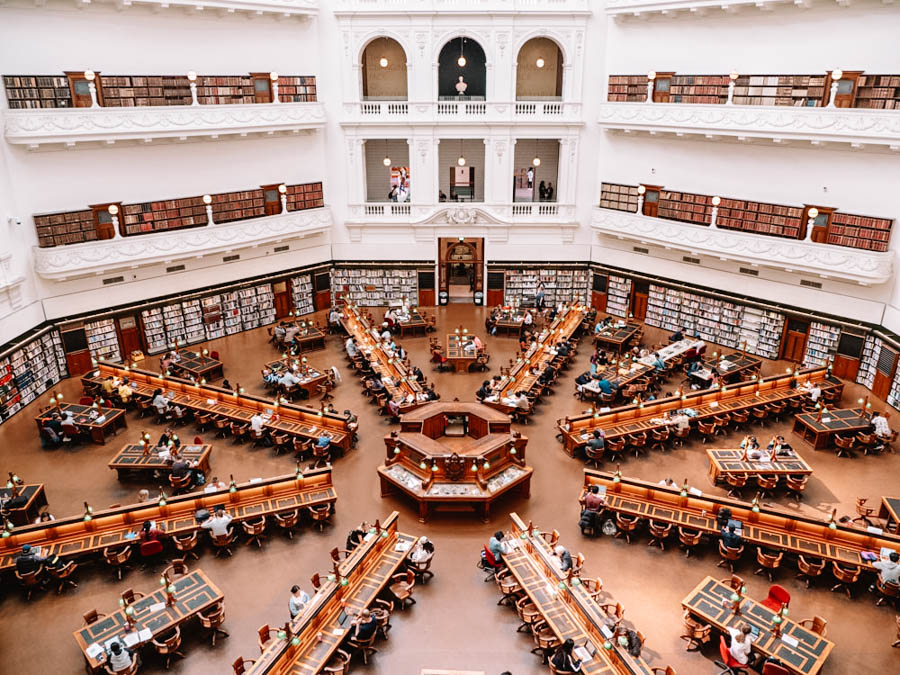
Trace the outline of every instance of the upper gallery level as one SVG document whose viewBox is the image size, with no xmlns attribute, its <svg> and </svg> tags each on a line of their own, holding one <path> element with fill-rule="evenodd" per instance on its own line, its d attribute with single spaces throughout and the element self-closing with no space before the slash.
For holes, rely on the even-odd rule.
<svg viewBox="0 0 900 675">
<path fill-rule="evenodd" d="M 733 14 L 741 10 L 747 11 L 768 12 L 775 10 L 795 7 L 805 9 L 815 6 L 826 7 L 842 6 L 847 7 L 852 4 L 852 0 L 605 0 L 604 4 L 606 13 L 618 21 L 629 19 L 645 19 L 650 16 L 659 15 L 673 18 L 678 17 L 715 17 L 724 13 Z M 883 0 L 884 4 L 890 4 L 891 0 Z"/>
<path fill-rule="evenodd" d="M 34 149 L 42 146 L 69 147 L 107 145 L 128 141 L 150 142 L 160 139 L 216 138 L 254 134 L 297 133 L 323 127 L 325 123 L 324 107 L 318 102 L 315 76 L 280 75 L 276 72 L 255 72 L 238 75 L 203 75 L 189 70 L 181 75 L 111 75 L 90 70 L 79 70 L 50 75 L 3 75 L 3 82 L 9 109 L 4 112 L 4 133 L 8 142 Z"/>
<path fill-rule="evenodd" d="M 833 69 L 821 73 L 791 74 L 749 74 L 733 71 L 727 74 L 684 74 L 671 71 L 651 71 L 644 75 L 609 75 L 607 101 L 600 109 L 600 125 L 607 129 L 712 139 L 726 137 L 742 140 L 763 139 L 778 143 L 803 142 L 819 148 L 827 144 L 848 144 L 855 149 L 866 148 L 900 150 L 900 74 L 871 74 L 864 71 Z"/>
<path fill-rule="evenodd" d="M 525 4 L 534 11 L 514 13 L 521 0 L 473 1 L 435 0 L 431 3 L 397 2 L 352 3 L 376 7 L 388 6 L 400 12 L 387 29 L 383 13 L 337 11 L 343 41 L 342 84 L 344 106 L 342 121 L 345 125 L 381 123 L 414 124 L 454 123 L 501 124 L 524 123 L 582 124 L 581 110 L 585 39 L 589 11 L 578 11 L 572 8 L 586 5 L 565 0 Z M 460 12 L 405 11 L 400 8 L 428 5 L 441 8 L 445 5 Z"/>
<path fill-rule="evenodd" d="M 180 11 L 189 15 L 204 16 L 209 15 L 220 17 L 240 16 L 252 18 L 265 16 L 270 17 L 308 19 L 318 14 L 319 0 L 75 0 L 74 5 L 81 9 L 95 7 L 114 7 L 120 11 L 135 8 L 150 8 L 153 12 Z M 23 7 L 42 8 L 46 6 L 46 2 L 15 3 Z"/>
</svg>

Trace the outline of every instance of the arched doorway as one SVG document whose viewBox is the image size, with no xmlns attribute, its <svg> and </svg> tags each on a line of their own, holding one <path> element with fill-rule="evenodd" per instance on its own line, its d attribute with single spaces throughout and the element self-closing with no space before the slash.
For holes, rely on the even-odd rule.
<svg viewBox="0 0 900 675">
<path fill-rule="evenodd" d="M 441 304 L 452 303 L 466 303 L 483 304 L 484 282 L 484 238 L 473 238 L 457 237 L 457 238 L 439 238 L 439 287 L 442 298 Z"/>
<path fill-rule="evenodd" d="M 362 93 L 363 100 L 370 101 L 395 100 L 407 100 L 408 94 L 406 55 L 402 46 L 394 39 L 387 37 L 380 37 L 372 40 L 363 50 L 361 63 Z"/>
<path fill-rule="evenodd" d="M 517 56 L 516 83 L 516 100 L 561 100 L 563 88 L 563 55 L 557 43 L 547 37 L 537 37 L 529 40 L 522 45 Z"/>
<path fill-rule="evenodd" d="M 484 51 L 478 42 L 466 37 L 458 37 L 447 42 L 441 50 L 438 61 L 438 92 L 439 100 L 484 100 L 486 95 L 486 57 Z"/>
</svg>

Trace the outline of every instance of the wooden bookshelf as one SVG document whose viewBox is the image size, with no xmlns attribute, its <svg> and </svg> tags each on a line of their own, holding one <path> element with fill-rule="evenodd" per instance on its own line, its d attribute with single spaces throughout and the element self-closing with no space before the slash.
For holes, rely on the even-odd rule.
<svg viewBox="0 0 900 675">
<path fill-rule="evenodd" d="M 324 206 L 323 184 L 320 182 L 297 185 L 288 185 L 286 194 L 288 211 L 301 210 L 320 207 Z"/>
<path fill-rule="evenodd" d="M 610 75 L 608 83 L 608 101 L 615 102 L 645 102 L 647 98 L 647 84 L 648 80 L 646 75 Z"/>
<path fill-rule="evenodd" d="M 833 359 L 836 352 L 841 333 L 841 328 L 817 322 L 810 322 L 809 334 L 803 363 L 804 367 L 816 367 L 823 366 Z"/>
<path fill-rule="evenodd" d="M 854 104 L 855 108 L 880 109 L 900 109 L 900 75 L 860 75 L 857 80 Z"/>
<path fill-rule="evenodd" d="M 741 75 L 736 80 L 733 101 L 735 105 L 788 106 L 797 107 L 822 107 L 824 99 L 826 74 L 819 75 Z"/>
<path fill-rule="evenodd" d="M 98 239 L 97 227 L 92 209 L 77 211 L 33 216 L 38 238 L 39 247 L 48 247 L 89 241 Z"/>
<path fill-rule="evenodd" d="M 8 101 L 9 108 L 14 109 L 43 108 L 72 108 L 73 104 L 68 78 L 64 75 L 44 76 L 31 75 L 33 76 L 4 75 L 3 79 Z"/>
<path fill-rule="evenodd" d="M 417 270 L 413 268 L 398 268 L 382 267 L 378 268 L 334 267 L 331 271 L 331 280 L 332 306 L 344 305 L 345 296 L 355 306 L 387 306 L 391 303 L 399 303 L 405 296 L 412 307 L 418 305 Z"/>
<path fill-rule="evenodd" d="M 586 303 L 590 284 L 590 272 L 586 269 L 574 269 L 551 267 L 542 267 L 538 268 L 505 269 L 504 291 L 505 290 L 504 304 L 511 305 L 516 300 L 534 302 L 538 284 L 543 284 L 545 293 L 545 304 L 550 307 L 560 303 L 569 304 L 576 298 L 580 298 L 579 303 Z"/>
<path fill-rule="evenodd" d="M 800 238 L 803 225 L 802 219 L 803 209 L 796 207 L 726 198 L 722 198 L 718 211 L 717 222 L 717 227 L 725 229 L 735 229 L 788 238 Z"/>
<path fill-rule="evenodd" d="M 69 375 L 63 345 L 59 331 L 54 329 L 37 336 L 30 340 L 15 346 L 9 351 L 0 356 L 0 424 L 17 412 Z"/>
<path fill-rule="evenodd" d="M 660 195 L 658 211 L 658 218 L 709 225 L 711 216 L 711 196 L 662 190 Z"/>
<path fill-rule="evenodd" d="M 728 96 L 728 86 L 730 79 L 728 75 L 672 75 L 669 91 L 669 102 L 676 103 L 699 104 L 726 104 Z"/>
<path fill-rule="evenodd" d="M 125 236 L 164 230 L 201 226 L 208 224 L 205 207 L 201 197 L 188 197 L 177 199 L 156 201 L 125 205 L 123 209 L 124 231 Z"/>
<path fill-rule="evenodd" d="M 638 190 L 637 186 L 624 185 L 603 182 L 601 185 L 601 194 L 600 207 L 629 212 L 636 213 L 637 209 L 638 195 Z"/>
<path fill-rule="evenodd" d="M 837 212 L 833 212 L 828 227 L 826 243 L 831 244 L 883 252 L 888 250 L 893 221 L 889 219 L 862 216 Z"/>
<path fill-rule="evenodd" d="M 105 75 L 99 78 L 104 96 L 104 107 L 133 107 L 190 105 L 192 101 L 187 75 L 177 76 L 171 75 L 149 76 Z"/>
</svg>

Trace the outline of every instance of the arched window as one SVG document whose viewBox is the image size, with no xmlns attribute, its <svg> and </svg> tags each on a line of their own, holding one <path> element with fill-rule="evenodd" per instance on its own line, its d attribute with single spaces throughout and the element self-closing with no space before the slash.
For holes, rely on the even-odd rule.
<svg viewBox="0 0 900 675">
<path fill-rule="evenodd" d="M 563 87 L 563 54 L 555 41 L 545 37 L 536 37 L 523 44 L 517 56 L 516 100 L 561 100 Z"/>
<path fill-rule="evenodd" d="M 486 93 L 486 57 L 483 49 L 476 41 L 465 37 L 457 37 L 444 44 L 439 56 L 438 79 L 438 90 L 439 100 L 484 100 Z"/>
<path fill-rule="evenodd" d="M 363 100 L 408 100 L 406 55 L 404 49 L 396 40 L 386 37 L 380 37 L 371 41 L 363 51 L 361 67 L 362 77 L 362 92 Z"/>
</svg>

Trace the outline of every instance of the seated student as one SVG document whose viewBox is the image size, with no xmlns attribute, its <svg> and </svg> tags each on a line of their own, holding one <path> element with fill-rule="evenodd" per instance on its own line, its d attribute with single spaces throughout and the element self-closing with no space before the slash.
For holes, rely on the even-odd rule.
<svg viewBox="0 0 900 675">
<path fill-rule="evenodd" d="M 286 330 L 285 323 L 282 321 L 275 327 L 273 332 L 276 343 L 281 343 L 284 341 L 286 334 Z"/>
<path fill-rule="evenodd" d="M 675 426 L 676 432 L 681 432 L 690 427 L 690 417 L 683 412 L 683 410 L 679 410 L 677 411 L 670 411 L 668 414 L 668 419 L 666 420 L 666 424 Z"/>
<path fill-rule="evenodd" d="M 355 357 L 359 354 L 359 350 L 356 341 L 356 339 L 352 337 L 348 337 L 345 343 L 345 348 L 348 354 L 351 358 Z"/>
<path fill-rule="evenodd" d="M 372 379 L 368 381 L 369 388 L 374 392 L 379 392 L 384 391 L 385 387 L 379 375 Z"/>
<path fill-rule="evenodd" d="M 871 423 L 876 437 L 882 447 L 888 442 L 889 442 L 892 435 L 892 431 L 889 425 L 888 419 L 889 415 L 885 413 L 876 412 L 871 419 Z"/>
<path fill-rule="evenodd" d="M 492 394 L 491 384 L 490 380 L 484 380 L 481 386 L 476 393 L 476 397 L 479 401 L 483 401 L 486 398 Z"/>
<path fill-rule="evenodd" d="M 619 635 L 617 640 L 618 644 L 626 649 L 631 656 L 636 657 L 640 657 L 642 646 L 642 641 L 636 631 L 625 628 L 623 632 Z"/>
<path fill-rule="evenodd" d="M 426 536 L 421 536 L 408 556 L 407 561 L 413 563 L 419 563 L 424 562 L 434 555 L 435 548 L 433 543 Z"/>
<path fill-rule="evenodd" d="M 879 571 L 879 576 L 882 582 L 896 584 L 900 583 L 900 554 L 893 550 L 888 557 L 872 563 L 873 567 Z M 875 591 L 873 584 L 869 589 Z"/>
<path fill-rule="evenodd" d="M 345 549 L 348 551 L 352 551 L 363 541 L 366 534 L 365 523 L 360 526 L 351 530 L 348 535 L 345 542 Z"/>
<path fill-rule="evenodd" d="M 170 441 L 172 441 L 172 445 L 176 448 L 180 448 L 181 444 L 180 440 L 171 427 L 167 427 L 157 443 L 157 447 L 164 448 L 168 446 Z"/>
<path fill-rule="evenodd" d="M 666 366 L 663 360 L 659 356 L 658 352 L 652 352 L 652 359 L 653 367 L 658 371 L 664 370 Z"/>
<path fill-rule="evenodd" d="M 609 381 L 605 376 L 597 381 L 597 385 L 600 391 L 604 394 L 612 394 L 619 388 L 615 385 Z"/>
<path fill-rule="evenodd" d="M 546 384 L 552 381 L 556 374 L 556 370 L 552 365 L 548 364 L 544 370 L 540 375 L 539 380 L 542 384 Z"/>
<path fill-rule="evenodd" d="M 133 391 L 130 385 L 129 381 L 127 377 L 125 377 L 122 382 L 117 391 L 119 397 L 124 404 L 128 404 L 130 402 L 133 395 Z"/>
<path fill-rule="evenodd" d="M 686 367 L 686 373 L 689 375 L 701 369 L 703 365 L 698 357 L 687 362 Z"/>
<path fill-rule="evenodd" d="M 113 376 L 107 376 L 104 380 L 101 385 L 101 390 L 107 397 L 111 397 L 114 391 L 116 391 L 116 383 Z"/>
<path fill-rule="evenodd" d="M 658 485 L 668 487 L 677 487 L 677 485 L 671 477 L 667 477 L 659 481 Z"/>
<path fill-rule="evenodd" d="M 743 541 L 742 536 L 736 533 L 736 529 L 734 525 L 727 525 L 721 532 L 721 538 L 722 542 L 726 547 L 736 549 L 743 545 Z"/>
<path fill-rule="evenodd" d="M 784 437 L 780 435 L 776 435 L 769 443 L 766 450 L 773 451 L 775 456 L 793 456 L 793 449 L 791 445 L 785 441 Z"/>
<path fill-rule="evenodd" d="M 115 639 L 109 646 L 108 659 L 108 668 L 114 672 L 124 671 L 130 668 L 132 660 L 132 654 L 130 650 L 122 644 L 119 640 Z"/>
<path fill-rule="evenodd" d="M 39 570 L 49 558 L 41 556 L 28 543 L 22 546 L 22 553 L 15 558 L 16 571 L 21 575 L 35 572 Z"/>
<path fill-rule="evenodd" d="M 156 389 L 153 395 L 152 404 L 160 416 L 165 416 L 169 409 L 169 399 L 163 395 L 162 389 Z"/>
<path fill-rule="evenodd" d="M 392 396 L 387 402 L 387 409 L 390 417 L 395 418 L 400 416 L 400 405 Z"/>
<path fill-rule="evenodd" d="M 218 478 L 217 476 L 213 476 L 207 483 L 204 488 L 204 493 L 211 493 L 223 489 L 227 487 L 225 483 Z"/>
<path fill-rule="evenodd" d="M 512 392 L 506 396 L 503 396 L 500 400 L 500 404 L 511 407 L 515 407 L 517 398 Z"/>
<path fill-rule="evenodd" d="M 279 384 L 287 388 L 292 387 L 300 382 L 300 379 L 294 375 L 294 373 L 287 369 L 284 374 L 279 378 Z"/>
<path fill-rule="evenodd" d="M 676 342 L 680 341 L 684 339 L 684 333 L 688 329 L 682 328 L 669 336 L 669 342 Z"/>
<path fill-rule="evenodd" d="M 212 536 L 220 537 L 227 535 L 229 526 L 233 519 L 231 515 L 227 513 L 224 506 L 220 505 L 215 508 L 213 515 L 202 523 L 201 527 L 210 530 Z"/>
<path fill-rule="evenodd" d="M 573 564 L 572 558 L 568 550 L 563 545 L 557 545 L 554 549 L 554 556 L 560 560 L 560 570 L 564 572 L 569 570 L 572 568 Z"/>
<path fill-rule="evenodd" d="M 605 435 L 602 429 L 597 429 L 592 432 L 592 438 L 587 441 L 586 445 L 595 451 L 602 451 L 605 447 Z"/>
<path fill-rule="evenodd" d="M 358 643 L 370 640 L 377 630 L 378 624 L 377 618 L 367 608 L 363 608 L 352 622 L 352 629 L 349 636 Z"/>
<path fill-rule="evenodd" d="M 753 639 L 751 634 L 752 630 L 749 624 L 743 623 L 739 630 L 732 627 L 728 627 L 728 631 L 731 637 L 731 644 L 729 650 L 731 656 L 739 663 L 743 665 L 748 665 L 751 655 L 751 647 Z"/>
<path fill-rule="evenodd" d="M 424 382 L 426 378 L 424 374 L 418 366 L 413 366 L 411 373 L 416 380 L 416 381 L 420 383 Z"/>
<path fill-rule="evenodd" d="M 564 340 L 561 340 L 556 343 L 555 348 L 558 355 L 567 356 L 570 351 L 570 346 L 568 342 Z"/>
<path fill-rule="evenodd" d="M 551 658 L 549 659 L 557 673 L 579 673 L 581 666 L 581 662 L 574 657 L 574 642 L 570 637 L 558 646 Z"/>
<path fill-rule="evenodd" d="M 504 540 L 505 534 L 501 531 L 496 531 L 489 541 L 488 547 L 497 562 L 503 564 L 503 554 L 508 551 L 508 546 Z"/>
<path fill-rule="evenodd" d="M 202 483 L 201 479 L 202 473 L 198 468 L 198 461 L 190 462 L 182 458 L 178 458 L 173 462 L 171 472 L 173 477 L 180 480 L 186 476 L 190 476 L 190 486 L 192 487 Z"/>
<path fill-rule="evenodd" d="M 814 403 L 818 401 L 818 400 L 822 394 L 822 390 L 818 383 L 811 383 L 807 382 L 800 388 L 808 394 L 810 401 Z"/>
<path fill-rule="evenodd" d="M 531 402 L 527 395 L 525 391 L 519 391 L 516 395 L 515 407 L 521 410 L 529 410 L 531 407 Z"/>
<path fill-rule="evenodd" d="M 291 588 L 291 595 L 289 599 L 289 611 L 292 619 L 302 612 L 305 608 L 310 599 L 309 595 L 297 585 L 293 585 Z"/>
</svg>

